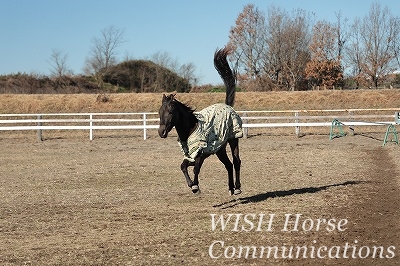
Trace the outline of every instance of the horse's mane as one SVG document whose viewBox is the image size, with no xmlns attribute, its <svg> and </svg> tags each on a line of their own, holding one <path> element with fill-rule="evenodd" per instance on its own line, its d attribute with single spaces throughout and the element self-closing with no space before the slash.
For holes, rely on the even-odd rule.
<svg viewBox="0 0 400 266">
<path fill-rule="evenodd" d="M 182 109 L 190 113 L 194 113 L 195 111 L 195 109 L 194 109 L 187 104 L 185 103 L 183 103 L 175 99 L 174 98 L 174 102 L 179 105 Z"/>
</svg>

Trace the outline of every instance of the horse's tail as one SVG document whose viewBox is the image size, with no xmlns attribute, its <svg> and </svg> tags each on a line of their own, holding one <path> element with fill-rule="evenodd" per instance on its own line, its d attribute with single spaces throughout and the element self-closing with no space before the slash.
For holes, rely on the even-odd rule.
<svg viewBox="0 0 400 266">
<path fill-rule="evenodd" d="M 215 52 L 214 59 L 214 65 L 216 69 L 221 77 L 225 85 L 226 89 L 226 96 L 225 103 L 228 105 L 232 106 L 234 105 L 236 85 L 236 75 L 231 69 L 227 60 L 227 55 L 231 53 L 231 49 L 225 47 L 221 49 L 220 49 Z"/>
</svg>

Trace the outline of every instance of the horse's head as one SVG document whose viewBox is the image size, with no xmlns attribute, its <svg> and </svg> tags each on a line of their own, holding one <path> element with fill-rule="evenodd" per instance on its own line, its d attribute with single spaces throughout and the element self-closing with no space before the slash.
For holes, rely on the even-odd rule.
<svg viewBox="0 0 400 266">
<path fill-rule="evenodd" d="M 158 132 L 160 137 L 165 139 L 168 135 L 168 134 L 172 129 L 175 125 L 175 110 L 175 103 L 174 94 L 171 94 L 167 97 L 164 93 L 162 101 L 162 104 L 159 110 L 159 114 L 160 122 Z"/>
</svg>

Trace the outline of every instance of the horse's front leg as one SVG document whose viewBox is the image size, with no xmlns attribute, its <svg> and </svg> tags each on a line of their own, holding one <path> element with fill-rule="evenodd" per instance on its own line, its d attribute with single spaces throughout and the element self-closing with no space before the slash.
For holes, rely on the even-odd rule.
<svg viewBox="0 0 400 266">
<path fill-rule="evenodd" d="M 194 164 L 194 177 L 193 184 L 191 188 L 193 193 L 197 193 L 199 190 L 199 183 L 198 179 L 200 172 L 201 167 L 204 161 L 208 156 L 204 155 L 199 155 L 201 156 L 196 157 Z"/>
<path fill-rule="evenodd" d="M 195 165 L 194 162 L 190 162 L 187 160 L 183 160 L 183 162 L 181 164 L 181 169 L 185 177 L 187 184 L 191 189 L 193 185 L 193 182 L 190 177 L 188 171 L 188 167 L 191 166 Z"/>
</svg>

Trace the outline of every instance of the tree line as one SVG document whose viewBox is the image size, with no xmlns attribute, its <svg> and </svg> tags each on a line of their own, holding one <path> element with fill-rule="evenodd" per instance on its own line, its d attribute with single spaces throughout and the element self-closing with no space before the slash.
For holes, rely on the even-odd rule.
<svg viewBox="0 0 400 266">
<path fill-rule="evenodd" d="M 392 15 L 388 7 L 381 7 L 379 3 L 374 3 L 365 17 L 355 19 L 351 24 L 347 19 L 343 18 L 340 12 L 335 13 L 337 19 L 335 23 L 328 22 L 324 20 L 314 21 L 313 15 L 303 10 L 295 10 L 291 13 L 275 7 L 270 7 L 266 13 L 262 11 L 253 4 L 248 4 L 238 16 L 234 26 L 230 29 L 229 44 L 234 52 L 230 59 L 236 70 L 239 83 L 250 90 L 295 90 L 349 88 L 376 88 L 383 84 L 400 82 L 399 76 L 393 75 L 394 71 L 399 69 L 400 35 L 400 22 L 399 17 Z"/>
<path fill-rule="evenodd" d="M 177 59 L 173 59 L 167 52 L 157 52 L 151 56 L 150 60 L 138 59 L 133 59 L 127 56 L 120 63 L 117 57 L 118 51 L 121 44 L 125 42 L 125 31 L 115 26 L 109 26 L 100 31 L 100 35 L 92 38 L 90 51 L 85 61 L 83 69 L 84 74 L 75 75 L 68 67 L 68 53 L 53 48 L 49 61 L 51 76 L 21 73 L 6 75 L 0 75 L 0 93 L 91 93 L 114 92 L 158 92 L 169 91 L 188 92 L 193 84 L 196 84 L 198 79 L 195 75 L 195 64 L 189 63 L 180 65 Z"/>
<path fill-rule="evenodd" d="M 400 18 L 391 14 L 389 7 L 383 7 L 378 3 L 372 3 L 368 14 L 361 18 L 357 18 L 351 23 L 337 11 L 335 23 L 315 19 L 315 15 L 300 9 L 291 12 L 272 6 L 264 12 L 252 4 L 246 5 L 238 15 L 234 24 L 229 31 L 229 41 L 227 45 L 231 48 L 230 62 L 237 75 L 238 87 L 245 91 L 336 89 L 377 88 L 381 86 L 400 86 L 400 74 L 395 74 L 400 68 Z M 67 65 L 68 54 L 54 48 L 48 61 L 51 67 L 51 77 L 20 74 L 0 76 L 0 93 L 37 93 L 104 92 L 150 92 L 173 91 L 183 92 L 194 91 L 219 91 L 212 85 L 197 86 L 199 79 L 196 74 L 196 66 L 192 63 L 180 64 L 166 52 L 157 52 L 148 60 L 135 60 L 127 55 L 120 62 L 117 57 L 120 45 L 125 42 L 125 31 L 113 25 L 102 30 L 98 36 L 92 38 L 90 51 L 84 63 L 84 75 L 74 75 Z"/>
</svg>

